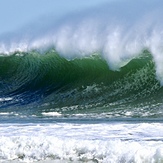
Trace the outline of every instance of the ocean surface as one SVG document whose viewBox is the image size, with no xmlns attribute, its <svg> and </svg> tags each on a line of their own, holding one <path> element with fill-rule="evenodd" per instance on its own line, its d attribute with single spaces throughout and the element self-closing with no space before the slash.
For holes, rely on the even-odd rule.
<svg viewBox="0 0 163 163">
<path fill-rule="evenodd" d="M 20 162 L 27 163 L 32 162 L 81 163 L 163 163 L 163 21 L 162 17 L 163 13 L 163 3 L 161 0 L 151 1 L 138 1 L 135 2 L 131 1 L 115 1 L 96 7 L 68 15 L 57 21 L 47 23 L 44 27 L 37 23 L 21 30 L 0 36 L 0 162 L 5 163 L 16 163 Z M 138 12 L 135 6 L 140 9 Z"/>
</svg>

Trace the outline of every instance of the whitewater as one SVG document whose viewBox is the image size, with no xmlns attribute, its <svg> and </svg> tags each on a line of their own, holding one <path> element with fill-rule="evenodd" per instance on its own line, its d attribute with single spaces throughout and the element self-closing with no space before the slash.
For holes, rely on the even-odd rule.
<svg viewBox="0 0 163 163">
<path fill-rule="evenodd" d="M 116 0 L 104 3 L 98 6 L 94 6 L 83 9 L 79 11 L 75 11 L 58 18 L 50 16 L 44 21 L 36 20 L 32 23 L 28 24 L 16 31 L 0 34 L 0 162 L 7 163 L 24 163 L 35 162 L 46 163 L 50 162 L 65 163 L 69 162 L 78 163 L 86 162 L 91 163 L 159 163 L 163 162 L 163 79 L 163 21 L 162 17 L 163 13 L 163 3 L 161 0 L 143 1 Z"/>
</svg>

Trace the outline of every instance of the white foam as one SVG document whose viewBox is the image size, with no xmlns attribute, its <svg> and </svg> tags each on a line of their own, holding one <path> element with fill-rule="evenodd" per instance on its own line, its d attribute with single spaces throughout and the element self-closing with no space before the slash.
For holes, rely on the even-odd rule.
<svg viewBox="0 0 163 163">
<path fill-rule="evenodd" d="M 62 116 L 62 114 L 57 112 L 43 112 L 42 115 L 47 116 Z"/>
<path fill-rule="evenodd" d="M 1 113 L 0 114 L 1 115 L 6 115 L 13 114 L 8 112 L 3 112 Z"/>
<path fill-rule="evenodd" d="M 14 98 L 8 97 L 6 98 L 0 98 L 0 102 L 6 101 L 10 101 Z"/>
<path fill-rule="evenodd" d="M 163 124 L 159 123 L 139 123 L 135 124 L 123 123 L 100 123 L 94 124 L 72 123 L 58 123 L 54 124 L 43 124 L 39 125 L 31 124 L 6 124 L 0 125 L 0 161 L 4 161 L 17 160 L 25 162 L 30 162 L 42 160 L 59 160 L 67 162 L 71 161 L 76 162 L 80 161 L 83 162 L 92 162 L 94 161 L 103 163 L 136 162 L 159 162 L 163 161 Z"/>
</svg>

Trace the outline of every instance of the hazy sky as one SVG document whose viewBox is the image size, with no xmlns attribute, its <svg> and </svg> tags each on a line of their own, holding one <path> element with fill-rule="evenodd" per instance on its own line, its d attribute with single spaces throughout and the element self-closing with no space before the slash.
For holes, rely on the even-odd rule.
<svg viewBox="0 0 163 163">
<path fill-rule="evenodd" d="M 79 11 L 86 8 L 102 4 L 105 2 L 108 2 L 108 0 L 0 0 L 0 34 L 18 29 L 25 25 L 35 21 L 37 19 L 42 16 L 51 16 L 56 17 L 56 19 L 62 16 L 75 11 Z"/>
</svg>

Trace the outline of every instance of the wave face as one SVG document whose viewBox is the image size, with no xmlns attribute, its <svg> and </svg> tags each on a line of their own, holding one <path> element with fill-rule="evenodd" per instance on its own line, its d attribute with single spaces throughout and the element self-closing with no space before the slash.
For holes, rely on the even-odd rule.
<svg viewBox="0 0 163 163">
<path fill-rule="evenodd" d="M 0 109 L 6 111 L 6 108 L 13 110 L 17 108 L 20 111 L 22 107 L 29 110 L 26 114 L 46 115 L 46 112 L 59 113 L 66 115 L 80 114 L 86 116 L 97 116 L 97 114 L 106 117 L 113 117 L 117 116 L 126 117 L 140 117 L 144 116 L 151 117 L 162 116 L 160 109 L 155 108 L 162 106 L 162 98 L 163 90 L 158 80 L 156 80 L 155 73 L 155 67 L 150 53 L 146 50 L 141 53 L 138 58 L 133 59 L 124 66 L 118 71 L 110 70 L 107 62 L 102 58 L 100 54 L 94 53 L 90 57 L 78 58 L 72 60 L 68 60 L 58 54 L 54 49 L 51 49 L 46 52 L 41 54 L 37 51 L 25 52 L 16 52 L 9 56 L 0 56 L 0 76 L 1 80 L 0 85 Z M 39 108 L 37 110 L 33 108 Z"/>
<path fill-rule="evenodd" d="M 163 14 L 163 2 L 159 0 L 149 2 L 145 0 L 136 2 L 125 0 L 127 1 L 119 1 L 109 2 L 103 5 L 67 15 L 56 21 L 49 19 L 42 24 L 37 22 L 16 32 L 1 35 L 0 40 L 0 106 L 1 110 L 28 110 L 28 113 L 41 115 L 44 112 L 58 113 L 65 116 L 79 113 L 83 115 L 95 116 L 100 115 L 106 117 L 158 117 L 162 116 L 162 100 L 163 70 L 162 66 L 163 60 L 162 49 L 163 41 L 163 20 L 161 15 Z"/>
</svg>

